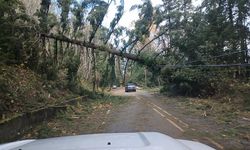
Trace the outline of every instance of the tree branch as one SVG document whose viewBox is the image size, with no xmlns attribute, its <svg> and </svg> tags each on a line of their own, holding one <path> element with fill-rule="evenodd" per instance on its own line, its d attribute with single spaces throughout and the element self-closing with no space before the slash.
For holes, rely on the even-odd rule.
<svg viewBox="0 0 250 150">
<path fill-rule="evenodd" d="M 165 31 L 161 33 L 152 39 L 147 43 L 138 51 L 139 53 L 140 54 L 142 50 L 143 50 L 150 44 L 155 40 L 159 38 L 164 35 L 167 31 L 166 29 Z"/>
</svg>

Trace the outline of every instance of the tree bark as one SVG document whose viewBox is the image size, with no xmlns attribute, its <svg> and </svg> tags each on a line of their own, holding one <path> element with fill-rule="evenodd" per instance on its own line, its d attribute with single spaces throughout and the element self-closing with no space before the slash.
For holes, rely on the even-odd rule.
<svg viewBox="0 0 250 150">
<path fill-rule="evenodd" d="M 93 92 L 95 95 L 96 89 L 96 65 L 95 54 L 93 49 L 91 49 L 92 59 L 92 76 L 93 88 Z"/>
<path fill-rule="evenodd" d="M 128 59 L 143 63 L 144 63 L 144 59 L 140 57 L 139 57 L 136 55 L 128 53 L 124 53 L 120 51 L 113 48 L 110 48 L 104 45 L 102 45 L 102 46 L 91 43 L 85 42 L 87 41 L 82 41 L 70 39 L 66 37 L 62 36 L 56 36 L 52 34 L 48 35 L 49 34 L 41 34 L 42 38 L 43 37 L 49 38 L 57 40 L 64 42 L 67 42 L 81 46 L 87 47 L 93 49 L 94 51 L 97 50 L 101 51 L 105 51 L 118 56 L 124 57 Z"/>
<path fill-rule="evenodd" d="M 129 63 L 129 59 L 127 59 L 124 70 L 123 78 L 123 82 L 122 82 L 125 87 L 126 80 L 127 68 Z"/>
<path fill-rule="evenodd" d="M 58 60 L 58 43 L 56 39 L 54 42 L 54 63 L 57 64 Z"/>
<path fill-rule="evenodd" d="M 145 78 L 145 82 L 144 80 L 145 84 L 144 82 L 146 88 L 147 86 L 147 69 L 146 66 L 144 70 Z"/>
</svg>

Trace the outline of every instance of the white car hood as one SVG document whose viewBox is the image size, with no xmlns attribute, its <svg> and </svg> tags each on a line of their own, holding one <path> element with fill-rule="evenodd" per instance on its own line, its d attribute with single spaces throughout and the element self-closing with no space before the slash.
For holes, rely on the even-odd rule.
<svg viewBox="0 0 250 150">
<path fill-rule="evenodd" d="M 45 139 L 37 140 L 27 140 L 9 143 L 0 145 L 0 150 L 214 150 L 214 149 L 201 143 L 197 142 L 182 140 L 177 140 L 163 134 L 152 132 L 140 132 L 138 133 L 119 133 L 99 134 L 85 135 L 62 137 Z"/>
</svg>

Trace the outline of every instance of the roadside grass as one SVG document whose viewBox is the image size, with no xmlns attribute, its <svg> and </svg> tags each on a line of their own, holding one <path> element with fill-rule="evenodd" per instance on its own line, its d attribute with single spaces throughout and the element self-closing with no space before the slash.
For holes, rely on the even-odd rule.
<svg viewBox="0 0 250 150">
<path fill-rule="evenodd" d="M 87 101 L 79 103 L 75 106 L 68 106 L 66 111 L 58 113 L 55 119 L 45 122 L 33 128 L 31 132 L 27 133 L 22 139 L 33 138 L 47 138 L 51 137 L 64 136 L 84 134 L 97 133 L 102 132 L 102 124 L 105 120 L 107 116 L 107 111 L 111 111 L 113 108 L 126 103 L 128 98 L 124 97 L 107 95 L 105 95 L 101 98 L 93 99 L 88 99 Z"/>
<path fill-rule="evenodd" d="M 159 93 L 161 88 L 163 87 L 159 86 L 157 87 L 143 87 L 143 91 L 144 90 L 148 92 L 155 93 Z"/>
<path fill-rule="evenodd" d="M 190 130 L 186 130 L 184 134 L 188 136 L 188 137 L 192 137 L 192 139 L 198 139 L 203 137 L 207 137 L 215 139 L 218 139 L 219 138 L 218 135 L 215 135 L 205 131 L 198 131 L 194 132 Z"/>
<path fill-rule="evenodd" d="M 218 101 L 210 99 L 187 98 L 181 98 L 186 100 L 176 100 L 178 101 L 178 105 L 188 111 L 204 117 L 211 117 L 219 124 L 230 124 L 236 121 L 239 117 L 243 117 L 244 114 L 249 114 L 249 111 L 241 108 L 243 107 L 239 105 L 234 104 L 236 103 L 224 102 Z"/>
<path fill-rule="evenodd" d="M 49 106 L 58 104 L 66 100 L 79 96 L 66 88 L 67 84 L 65 80 L 58 79 L 58 81 L 49 81 L 44 79 L 33 71 L 29 69 L 23 65 L 14 65 L 10 66 L 4 65 L 0 65 L 0 115 L 0 121 L 4 121 L 4 120 L 12 118 L 20 114 L 27 112 L 33 111 L 37 109 Z"/>
<path fill-rule="evenodd" d="M 230 145 L 230 142 L 238 146 L 237 147 L 243 147 L 249 145 L 250 137 L 250 125 L 249 123 L 250 113 L 247 106 L 241 106 L 245 103 L 236 103 L 234 99 L 229 100 L 221 99 L 220 100 L 211 98 L 205 99 L 196 98 L 180 97 L 165 97 L 164 95 L 163 101 L 170 106 L 173 105 L 177 108 L 174 109 L 180 109 L 179 112 L 181 112 L 182 119 L 191 125 L 197 131 L 187 130 L 185 133 L 186 136 L 196 139 L 203 137 L 208 137 L 225 144 L 224 145 L 228 148 L 228 145 Z M 231 147 L 234 149 L 236 147 Z"/>
</svg>

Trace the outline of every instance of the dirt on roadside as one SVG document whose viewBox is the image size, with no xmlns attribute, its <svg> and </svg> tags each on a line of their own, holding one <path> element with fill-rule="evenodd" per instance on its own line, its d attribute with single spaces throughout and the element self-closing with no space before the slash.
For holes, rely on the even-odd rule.
<svg viewBox="0 0 250 150">
<path fill-rule="evenodd" d="M 55 137 L 86 134 L 101 133 L 105 132 L 104 128 L 105 122 L 108 116 L 112 109 L 119 107 L 123 104 L 127 102 L 127 99 L 121 97 L 115 96 L 106 96 L 99 99 L 90 99 L 87 101 L 80 103 L 76 106 L 69 106 L 66 112 L 62 112 L 58 114 L 56 118 L 52 120 L 46 121 L 35 127 L 24 135 L 21 139 L 37 139 Z"/>
</svg>

